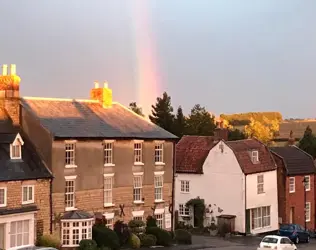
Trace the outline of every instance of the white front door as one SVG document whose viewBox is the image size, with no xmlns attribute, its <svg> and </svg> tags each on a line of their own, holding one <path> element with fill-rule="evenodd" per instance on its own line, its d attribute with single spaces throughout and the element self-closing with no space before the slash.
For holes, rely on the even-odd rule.
<svg viewBox="0 0 316 250">
<path fill-rule="evenodd" d="M 3 223 L 4 224 L 0 224 L 0 249 L 3 250 L 5 249 L 5 224 Z"/>
</svg>

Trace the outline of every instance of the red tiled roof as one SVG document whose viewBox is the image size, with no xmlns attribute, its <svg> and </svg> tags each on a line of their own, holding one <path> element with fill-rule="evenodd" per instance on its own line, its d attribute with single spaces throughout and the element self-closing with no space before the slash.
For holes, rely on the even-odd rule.
<svg viewBox="0 0 316 250">
<path fill-rule="evenodd" d="M 206 158 L 210 150 L 215 145 L 213 136 L 183 136 L 176 146 L 176 172 L 181 173 L 188 173 L 203 174 L 203 165 Z"/>
<path fill-rule="evenodd" d="M 252 174 L 262 172 L 275 170 L 276 166 L 274 161 L 272 155 L 269 150 L 264 144 L 259 141 L 255 139 L 244 139 L 246 140 L 228 141 L 225 143 L 233 150 L 242 170 L 246 174 Z M 253 163 L 251 159 L 251 153 L 252 149 L 258 151 L 259 157 L 259 163 Z"/>
</svg>

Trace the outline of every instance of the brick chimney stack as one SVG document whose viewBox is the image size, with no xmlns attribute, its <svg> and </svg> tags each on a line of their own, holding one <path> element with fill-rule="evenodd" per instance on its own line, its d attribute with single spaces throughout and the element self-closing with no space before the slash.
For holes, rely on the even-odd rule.
<svg viewBox="0 0 316 250">
<path fill-rule="evenodd" d="M 228 136 L 229 132 L 227 128 L 224 127 L 224 125 L 223 121 L 221 121 L 217 123 L 217 127 L 214 132 L 214 139 L 217 140 L 223 140 L 227 141 L 228 140 Z"/>
<path fill-rule="evenodd" d="M 288 145 L 290 146 L 295 145 L 295 139 L 293 135 L 293 131 L 291 129 L 288 141 Z"/>
<path fill-rule="evenodd" d="M 11 63 L 10 67 L 10 71 L 8 75 L 8 65 L 4 64 L 3 66 L 2 64 L 2 75 L 0 75 L 0 109 L 4 110 L 7 112 L 11 119 L 14 126 L 19 126 L 20 122 L 20 104 L 19 87 L 21 79 L 20 78 L 17 74 L 16 71 L 16 65 Z"/>
<path fill-rule="evenodd" d="M 112 106 L 112 90 L 108 87 L 108 83 L 106 82 L 104 82 L 104 84 L 103 88 L 99 86 L 99 82 L 95 81 L 97 82 L 94 82 L 94 87 L 90 92 L 90 99 L 99 101 L 103 108 L 108 108 Z"/>
</svg>

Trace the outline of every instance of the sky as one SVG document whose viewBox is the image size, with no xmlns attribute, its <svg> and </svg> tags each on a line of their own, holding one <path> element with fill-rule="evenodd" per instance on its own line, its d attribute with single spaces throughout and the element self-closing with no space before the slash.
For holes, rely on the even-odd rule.
<svg viewBox="0 0 316 250">
<path fill-rule="evenodd" d="M 135 100 L 148 114 L 151 105 L 165 91 L 170 95 L 174 109 L 181 105 L 187 114 L 195 104 L 200 104 L 215 114 L 257 111 L 280 111 L 285 118 L 316 118 L 316 29 L 315 0 L 66 0 L 31 0 L 27 1 L 11 0 L 0 0 L 0 64 L 16 64 L 18 73 L 22 79 L 20 86 L 22 96 L 33 96 L 67 98 L 89 98 L 89 93 L 94 81 L 107 82 L 113 91 L 113 99 L 126 105 Z"/>
</svg>

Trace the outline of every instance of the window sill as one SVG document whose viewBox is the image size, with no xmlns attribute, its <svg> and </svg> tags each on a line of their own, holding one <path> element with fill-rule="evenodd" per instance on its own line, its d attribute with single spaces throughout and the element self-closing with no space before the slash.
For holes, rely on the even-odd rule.
<svg viewBox="0 0 316 250">
<path fill-rule="evenodd" d="M 104 203 L 104 207 L 114 207 L 115 205 L 116 204 L 110 203 Z"/>
<path fill-rule="evenodd" d="M 190 194 L 190 192 L 186 192 L 180 191 L 181 194 Z"/>
<path fill-rule="evenodd" d="M 289 191 L 289 193 L 295 193 L 295 191 Z"/>
<path fill-rule="evenodd" d="M 158 166 L 165 166 L 165 163 L 163 162 L 155 162 L 155 165 Z"/>
<path fill-rule="evenodd" d="M 107 163 L 103 165 L 105 166 L 103 167 L 114 167 L 116 165 L 112 163 Z"/>
<path fill-rule="evenodd" d="M 154 203 L 164 203 L 166 201 L 162 200 L 155 200 Z"/>
<path fill-rule="evenodd" d="M 180 217 L 190 218 L 192 216 L 188 215 L 183 215 L 179 214 Z"/>
<path fill-rule="evenodd" d="M 32 201 L 28 201 L 22 202 L 22 205 L 25 205 L 34 204 L 34 203 L 33 199 Z"/>
<path fill-rule="evenodd" d="M 144 166 L 144 163 L 142 162 L 134 162 L 134 166 Z"/>
<path fill-rule="evenodd" d="M 67 207 L 66 206 L 65 211 L 74 211 L 79 210 L 77 208 L 73 207 Z"/>
<path fill-rule="evenodd" d="M 304 190 L 307 192 L 311 190 L 312 189 L 307 189 L 309 190 Z"/>
<path fill-rule="evenodd" d="M 62 245 L 63 248 L 75 248 L 79 247 L 79 245 Z"/>
<path fill-rule="evenodd" d="M 6 204 L 0 204 L 0 208 L 3 208 L 7 206 Z"/>
<path fill-rule="evenodd" d="M 271 225 L 267 226 L 253 229 L 250 230 L 257 231 L 259 230 L 271 228 Z"/>
<path fill-rule="evenodd" d="M 65 168 L 69 169 L 73 168 L 77 168 L 77 165 L 65 165 Z"/>
<path fill-rule="evenodd" d="M 142 201 L 135 201 L 132 203 L 137 204 L 144 204 L 146 202 Z"/>
<path fill-rule="evenodd" d="M 306 220 L 306 222 L 310 222 L 312 220 L 308 219 L 310 220 Z"/>
</svg>

